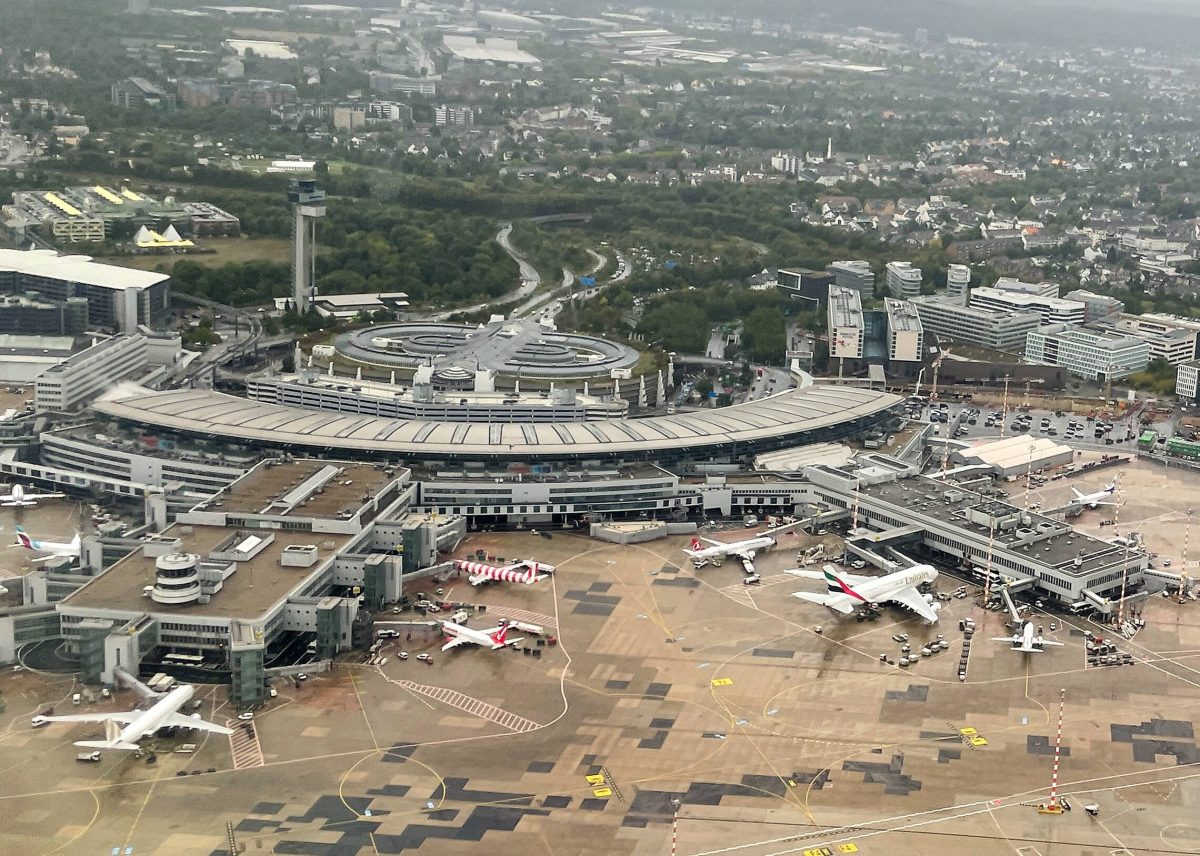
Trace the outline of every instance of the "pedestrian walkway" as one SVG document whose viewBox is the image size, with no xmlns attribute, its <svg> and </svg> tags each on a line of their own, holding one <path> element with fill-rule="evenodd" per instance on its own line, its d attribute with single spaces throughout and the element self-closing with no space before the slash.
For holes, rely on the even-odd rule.
<svg viewBox="0 0 1200 856">
<path fill-rule="evenodd" d="M 524 733 L 535 730 L 541 727 L 538 723 L 450 689 L 417 684 L 406 679 L 397 682 L 402 687 L 461 710 L 469 714 L 492 721 L 514 733 Z"/>
<path fill-rule="evenodd" d="M 239 720 L 228 720 L 225 725 L 233 730 L 229 737 L 234 769 L 237 770 L 264 766 L 265 762 L 257 733 L 253 722 L 247 722 Z"/>
</svg>

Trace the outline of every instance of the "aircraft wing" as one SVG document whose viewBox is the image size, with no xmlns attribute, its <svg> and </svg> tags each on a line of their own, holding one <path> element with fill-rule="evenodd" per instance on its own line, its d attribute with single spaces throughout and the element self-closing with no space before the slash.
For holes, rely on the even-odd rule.
<svg viewBox="0 0 1200 856">
<path fill-rule="evenodd" d="M 1013 636 L 997 637 L 991 637 L 991 641 L 1008 643 L 1013 644 L 1018 644 L 1022 641 L 1022 637 L 1018 634 Z"/>
<path fill-rule="evenodd" d="M 824 573 L 821 571 L 802 569 L 787 569 L 785 573 L 808 579 L 817 580 L 825 580 Z"/>
<path fill-rule="evenodd" d="M 40 717 L 46 721 L 59 722 L 86 722 L 90 723 L 112 721 L 126 726 L 144 711 L 126 712 L 98 712 L 81 714 L 59 715 L 53 715 Z"/>
<path fill-rule="evenodd" d="M 474 644 L 472 640 L 468 639 L 464 636 L 455 636 L 444 644 L 441 649 L 443 652 L 448 651 L 465 644 Z"/>
<path fill-rule="evenodd" d="M 232 729 L 201 719 L 192 717 L 178 713 L 169 716 L 164 724 L 184 728 L 207 731 L 215 733 L 228 735 L 233 733 Z"/>
<path fill-rule="evenodd" d="M 932 623 L 938 621 L 938 614 L 917 590 L 913 587 L 908 587 L 892 595 L 889 599 L 903 605 Z"/>
<path fill-rule="evenodd" d="M 1038 643 L 1044 646 L 1052 646 L 1063 647 L 1064 643 L 1059 642 L 1045 639 L 1041 639 Z"/>
</svg>

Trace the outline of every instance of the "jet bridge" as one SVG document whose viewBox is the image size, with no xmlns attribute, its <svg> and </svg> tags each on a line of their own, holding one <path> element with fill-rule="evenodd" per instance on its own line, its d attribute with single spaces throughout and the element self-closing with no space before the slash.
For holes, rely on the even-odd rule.
<svg viewBox="0 0 1200 856">
<path fill-rule="evenodd" d="M 924 537 L 924 529 L 918 526 L 910 525 L 888 529 L 877 532 L 861 532 L 847 537 L 845 544 L 847 556 L 852 555 L 886 572 L 894 572 L 912 564 L 894 548 L 900 545 L 920 544 Z M 880 554 L 885 553 L 899 556 L 897 561 Z"/>
</svg>

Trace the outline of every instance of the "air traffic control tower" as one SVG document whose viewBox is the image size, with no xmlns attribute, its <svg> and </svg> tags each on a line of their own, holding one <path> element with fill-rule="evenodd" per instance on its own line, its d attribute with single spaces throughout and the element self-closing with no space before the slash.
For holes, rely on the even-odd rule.
<svg viewBox="0 0 1200 856">
<path fill-rule="evenodd" d="M 302 314 L 308 311 L 315 292 L 314 273 L 315 231 L 316 221 L 325 216 L 325 193 L 317 188 L 315 179 L 292 179 L 289 187 L 288 198 L 293 211 L 293 258 L 292 262 L 293 284 L 293 300 L 297 312 Z"/>
</svg>

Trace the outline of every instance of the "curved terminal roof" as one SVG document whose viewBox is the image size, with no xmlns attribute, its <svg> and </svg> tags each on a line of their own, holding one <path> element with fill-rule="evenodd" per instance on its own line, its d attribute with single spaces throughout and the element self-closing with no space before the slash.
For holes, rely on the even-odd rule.
<svg viewBox="0 0 1200 856">
<path fill-rule="evenodd" d="M 191 389 L 156 391 L 124 383 L 110 391 L 93 405 L 97 412 L 157 428 L 277 446 L 348 451 L 409 458 L 437 457 L 540 459 L 592 457 L 643 457 L 685 451 L 702 455 L 725 448 L 749 451 L 756 446 L 779 447 L 781 440 L 880 416 L 903 400 L 885 392 L 838 386 L 814 386 L 720 409 L 658 417 L 566 423 L 463 423 L 379 418 L 264 403 L 214 391 Z"/>
</svg>

